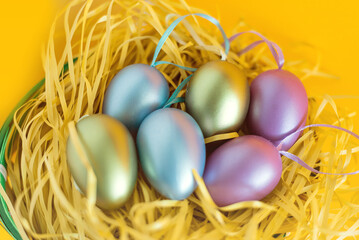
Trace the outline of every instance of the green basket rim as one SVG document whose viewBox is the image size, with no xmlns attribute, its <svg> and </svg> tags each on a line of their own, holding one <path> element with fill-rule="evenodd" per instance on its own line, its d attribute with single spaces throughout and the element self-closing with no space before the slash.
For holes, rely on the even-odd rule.
<svg viewBox="0 0 359 240">
<path fill-rule="evenodd" d="M 36 84 L 17 104 L 13 110 L 9 114 L 1 128 L 0 133 L 0 164 L 7 170 L 7 165 L 5 159 L 6 151 L 6 147 L 9 140 L 12 141 L 9 137 L 9 133 L 13 130 L 14 126 L 12 124 L 14 116 L 17 110 L 23 106 L 26 102 L 33 98 L 37 96 L 37 92 L 43 87 L 45 82 L 45 78 L 44 78 Z M 0 195 L 0 219 L 2 226 L 14 239 L 18 240 L 22 240 L 22 239 L 11 215 L 9 211 L 6 203 L 3 197 Z M 4 175 L 0 173 L 0 183 L 5 191 L 6 180 Z M 60 76 L 67 72 L 69 68 L 68 63 L 65 63 L 60 74 Z M 78 59 L 77 57 L 72 60 L 74 64 Z"/>
</svg>

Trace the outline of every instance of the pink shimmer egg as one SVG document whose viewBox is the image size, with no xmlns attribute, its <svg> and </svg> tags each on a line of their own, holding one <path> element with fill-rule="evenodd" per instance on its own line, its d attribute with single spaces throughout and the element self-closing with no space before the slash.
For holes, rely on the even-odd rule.
<svg viewBox="0 0 359 240">
<path fill-rule="evenodd" d="M 207 161 L 203 178 L 208 190 L 214 201 L 219 206 L 224 206 L 243 201 L 256 200 L 260 200 L 270 193 L 276 186 L 281 178 L 282 168 L 282 164 L 280 155 L 278 151 L 271 142 L 261 137 L 252 135 L 246 135 L 231 140 L 227 142 L 214 151 Z"/>
<path fill-rule="evenodd" d="M 254 79 L 250 87 L 251 98 L 246 123 L 250 134 L 259 135 L 269 140 L 276 146 L 286 137 L 300 128 L 305 125 L 308 111 L 308 98 L 304 87 L 300 80 L 293 74 L 287 71 L 279 69 L 263 72 Z M 282 150 L 288 150 L 296 141 L 301 133 L 297 133 L 287 139 L 283 145 Z"/>
</svg>

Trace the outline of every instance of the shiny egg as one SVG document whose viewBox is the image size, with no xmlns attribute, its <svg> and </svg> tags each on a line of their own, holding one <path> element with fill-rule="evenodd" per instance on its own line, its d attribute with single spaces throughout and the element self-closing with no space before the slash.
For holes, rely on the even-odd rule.
<svg viewBox="0 0 359 240">
<path fill-rule="evenodd" d="M 110 83 L 105 93 L 103 105 L 103 113 L 113 117 L 120 121 L 129 129 L 131 133 L 135 133 L 138 129 L 141 123 L 146 116 L 152 112 L 162 107 L 166 102 L 169 96 L 169 87 L 167 82 L 162 73 L 152 66 L 144 64 L 133 64 L 124 68 L 116 74 Z"/>
<path fill-rule="evenodd" d="M 308 100 L 306 91 L 300 80 L 293 74 L 284 70 L 276 69 L 278 70 L 269 70 L 258 75 L 253 81 L 250 87 L 251 99 L 247 119 L 247 126 L 250 134 L 259 135 L 271 141 L 276 146 L 286 137 L 300 128 L 300 127 L 305 125 L 308 111 Z M 288 138 L 283 145 L 282 150 L 288 150 L 296 141 L 300 134 L 300 132 Z"/>
<path fill-rule="evenodd" d="M 144 120 L 139 129 L 137 137 L 137 146 L 141 165 L 146 177 L 154 188 L 165 197 L 175 200 L 181 200 L 187 198 L 195 189 L 197 185 L 193 176 L 192 169 L 196 170 L 201 177 L 204 170 L 206 154 L 204 139 L 200 128 L 196 122 L 190 115 L 183 111 L 171 108 L 164 108 L 156 111 L 152 113 Z"/>
<path fill-rule="evenodd" d="M 97 200 L 96 204 L 103 209 L 115 209 L 121 206 L 132 194 L 136 182 L 137 174 L 137 156 L 134 142 L 131 135 L 124 125 L 115 119 L 106 115 L 96 114 L 81 119 L 76 123 L 76 128 L 80 141 L 88 160 L 92 167 L 97 180 Z M 82 162 L 73 142 L 70 136 L 67 141 L 67 161 L 70 171 L 75 182 L 81 192 L 86 193 L 87 187 L 87 171 L 85 166 Z"/>
<path fill-rule="evenodd" d="M 208 159 L 203 178 L 210 194 L 215 203 L 219 206 L 224 206 L 244 201 L 256 200 L 260 200 L 270 193 L 276 186 L 281 178 L 282 168 L 282 164 L 280 155 L 278 151 L 271 142 L 261 137 L 252 135 L 246 135 L 231 140 L 227 142 L 214 151 Z"/>
<path fill-rule="evenodd" d="M 188 85 L 185 100 L 187 111 L 199 124 L 205 137 L 208 137 L 216 134 L 229 132 L 238 131 L 246 116 L 250 98 L 249 86 L 247 81 L 246 76 L 242 70 L 233 64 L 225 61 L 213 61 L 207 63 L 199 68 L 194 74 Z"/>
</svg>

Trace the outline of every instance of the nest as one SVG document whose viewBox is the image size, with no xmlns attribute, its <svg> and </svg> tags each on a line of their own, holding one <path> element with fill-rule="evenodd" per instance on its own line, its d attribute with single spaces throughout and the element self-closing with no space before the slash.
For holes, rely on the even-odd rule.
<svg viewBox="0 0 359 240">
<path fill-rule="evenodd" d="M 124 206 L 115 211 L 104 211 L 94 204 L 93 197 L 83 195 L 76 189 L 66 162 L 66 140 L 69 134 L 69 124 L 78 121 L 83 115 L 101 113 L 105 90 L 114 75 L 125 66 L 136 63 L 150 64 L 158 41 L 171 22 L 180 15 L 204 11 L 187 6 L 185 2 L 158 0 L 148 1 L 130 0 L 104 1 L 97 3 L 76 0 L 70 3 L 53 25 L 43 57 L 45 80 L 41 82 L 24 98 L 24 102 L 17 110 L 3 140 L 2 155 L 7 164 L 8 178 L 6 184 L 6 192 L 0 187 L 1 193 L 22 239 L 30 239 L 207 239 L 342 239 L 359 234 L 358 205 L 358 195 L 353 194 L 359 189 L 350 183 L 351 177 L 314 174 L 289 159 L 282 157 L 283 169 L 281 181 L 272 193 L 261 201 L 243 202 L 220 208 L 214 204 L 201 178 L 197 175 L 198 188 L 187 200 L 179 201 L 165 199 L 151 187 L 140 172 L 133 195 Z M 223 52 L 221 34 L 212 24 L 195 17 L 190 17 L 178 26 L 164 45 L 157 60 L 172 62 L 183 66 L 198 67 L 209 61 L 221 59 Z M 312 167 L 327 172 L 340 173 L 349 171 L 358 148 L 348 134 L 339 131 L 315 128 L 306 130 L 290 151 L 298 156 Z M 247 35 L 233 42 L 227 60 L 245 71 L 250 81 L 262 72 L 276 67 L 265 45 L 239 56 L 238 52 L 258 38 Z M 324 96 L 309 99 L 308 124 L 323 123 L 338 125 L 351 130 L 353 126 L 352 115 L 343 109 L 337 109 L 331 98 Z M 172 92 L 190 73 L 175 66 L 163 64 L 156 67 L 165 75 Z M 305 61 L 288 61 L 283 67 L 303 79 L 317 73 L 317 65 L 311 70 Z M 65 43 L 63 49 L 55 48 L 56 35 L 59 31 L 56 22 L 64 25 Z M 238 22 L 231 32 L 235 33 L 250 28 L 243 22 Z M 173 107 L 185 109 L 184 103 L 176 103 Z M 182 90 L 178 96 L 183 96 L 186 90 Z"/>
</svg>

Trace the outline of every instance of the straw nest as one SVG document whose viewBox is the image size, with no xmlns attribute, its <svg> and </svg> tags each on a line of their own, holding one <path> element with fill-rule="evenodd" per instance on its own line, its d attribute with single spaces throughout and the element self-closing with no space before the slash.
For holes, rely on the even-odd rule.
<svg viewBox="0 0 359 240">
<path fill-rule="evenodd" d="M 176 17 L 183 14 L 204 11 L 187 6 L 186 2 L 170 1 L 119 0 L 96 3 L 89 1 L 72 1 L 57 19 L 56 23 L 64 28 L 64 49 L 54 48 L 59 26 L 53 25 L 43 57 L 43 63 L 46 81 L 26 103 L 16 112 L 6 148 L 9 153 L 6 159 L 8 166 L 8 177 L 6 193 L 1 189 L 23 239 L 168 239 L 341 239 L 359 234 L 358 204 L 358 184 L 350 184 L 351 177 L 316 175 L 283 156 L 283 174 L 280 182 L 273 192 L 261 201 L 244 202 L 220 208 L 216 207 L 209 195 L 202 180 L 196 175 L 199 187 L 188 199 L 181 201 L 165 200 L 148 184 L 140 172 L 133 195 L 125 205 L 116 211 L 104 211 L 94 205 L 93 196 L 83 196 L 75 187 L 66 162 L 66 141 L 71 123 L 78 121 L 84 115 L 102 112 L 103 93 L 112 78 L 121 68 L 134 63 L 150 63 L 156 46 L 163 32 Z M 190 17 L 178 26 L 164 45 L 158 59 L 185 66 L 198 67 L 209 61 L 219 59 L 223 53 L 221 34 L 213 25 L 195 17 Z M 349 135 L 339 131 L 315 128 L 307 130 L 290 151 L 297 155 L 314 168 L 329 172 L 349 172 L 358 147 Z M 235 54 L 258 38 L 247 35 L 233 42 L 227 60 L 245 70 L 250 81 L 264 70 L 275 68 L 275 64 L 265 44 L 241 56 Z M 308 123 L 328 123 L 352 129 L 352 114 L 337 108 L 330 97 L 310 97 Z M 158 69 L 164 74 L 172 92 L 190 73 L 172 65 L 158 65 Z M 317 67 L 310 69 L 305 61 L 287 61 L 284 67 L 303 79 L 317 73 Z M 249 29 L 243 21 L 234 25 L 232 33 Z M 185 109 L 184 103 L 177 103 L 173 107 Z M 68 70 L 63 72 L 62 68 L 68 62 Z M 184 96 L 185 89 L 179 95 Z"/>
</svg>

